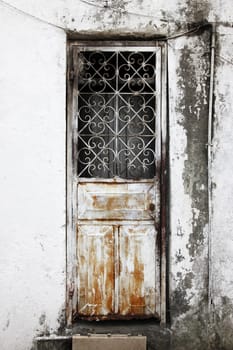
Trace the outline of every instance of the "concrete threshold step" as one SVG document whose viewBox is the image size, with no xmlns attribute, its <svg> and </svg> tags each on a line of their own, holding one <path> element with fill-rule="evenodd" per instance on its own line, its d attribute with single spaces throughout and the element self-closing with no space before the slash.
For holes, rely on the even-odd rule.
<svg viewBox="0 0 233 350">
<path fill-rule="evenodd" d="M 91 334 L 87 336 L 75 335 L 72 338 L 72 350 L 120 350 L 146 350 L 146 337 L 141 335 L 137 336 L 126 335 L 120 334 Z"/>
<path fill-rule="evenodd" d="M 147 341 L 146 336 L 139 335 L 137 336 L 133 336 L 125 334 L 90 334 L 83 336 L 78 334 L 76 335 L 70 336 L 38 337 L 36 340 L 36 350 L 146 350 L 146 346 Z"/>
</svg>

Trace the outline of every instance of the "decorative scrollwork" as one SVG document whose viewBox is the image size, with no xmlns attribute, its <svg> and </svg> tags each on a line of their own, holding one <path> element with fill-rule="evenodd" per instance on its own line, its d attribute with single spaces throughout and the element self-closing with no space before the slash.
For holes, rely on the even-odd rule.
<svg viewBox="0 0 233 350">
<path fill-rule="evenodd" d="M 95 177 L 110 178 L 116 176 L 127 178 L 151 178 L 155 176 L 156 146 L 156 95 L 155 91 L 156 65 L 156 52 L 115 52 L 85 51 L 80 54 L 80 66 L 78 84 L 78 127 L 77 134 L 78 138 L 77 149 L 78 175 L 84 177 Z"/>
</svg>

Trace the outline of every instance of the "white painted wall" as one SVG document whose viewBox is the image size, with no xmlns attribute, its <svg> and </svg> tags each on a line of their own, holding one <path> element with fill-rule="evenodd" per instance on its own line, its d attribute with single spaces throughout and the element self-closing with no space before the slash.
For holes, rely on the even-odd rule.
<svg viewBox="0 0 233 350">
<path fill-rule="evenodd" d="M 0 298 L 1 302 L 0 325 L 0 338 L 1 350 L 30 350 L 34 336 L 47 332 L 55 333 L 59 325 L 58 319 L 64 307 L 65 297 L 65 150 L 66 38 L 65 30 L 87 33 L 143 33 L 148 35 L 159 33 L 171 33 L 178 28 L 174 23 L 177 19 L 186 23 L 189 8 L 185 1 L 119 0 L 117 7 L 112 0 L 108 2 L 112 8 L 103 9 L 104 1 L 93 2 L 89 5 L 79 0 L 59 0 L 47 1 L 8 0 L 11 4 L 20 10 L 9 7 L 0 0 L 0 154 L 1 164 L 0 181 L 1 205 L 0 235 L 1 239 L 0 254 Z M 219 29 L 220 53 L 226 60 L 218 60 L 216 95 L 213 178 L 215 184 L 213 208 L 213 254 L 214 258 L 213 271 L 213 288 L 215 305 L 221 309 L 223 301 L 221 297 L 227 297 L 233 304 L 233 273 L 231 269 L 233 252 L 232 232 L 233 226 L 233 192 L 232 171 L 233 167 L 232 136 L 233 123 L 232 114 L 232 32 L 230 28 L 223 27 Z M 171 215 L 171 233 L 177 239 L 170 244 L 173 251 L 185 250 L 192 223 L 191 198 L 184 192 L 182 178 L 185 161 L 186 134 L 179 122 L 180 115 L 176 113 L 176 101 L 179 97 L 174 79 L 171 85 L 170 126 L 172 151 L 171 156 L 171 166 L 173 170 L 171 181 L 171 205 L 173 209 Z M 232 22 L 231 0 L 211 0 L 209 20 Z M 184 44 L 182 40 L 170 45 L 169 54 L 169 68 L 175 79 L 179 55 L 179 46 Z M 193 10 L 190 14 L 190 21 L 195 21 L 195 8 L 204 11 L 205 2 L 192 1 Z M 185 251 L 186 262 L 179 271 L 189 272 L 193 267 Z M 172 270 L 175 276 L 179 268 L 172 263 Z M 173 279 L 171 287 L 175 288 L 178 282 Z M 181 197 L 178 206 L 176 193 Z M 192 292 L 196 292 L 197 280 Z M 177 232 L 185 235 L 183 240 Z M 30 17 L 21 11 L 31 14 Z"/>
<path fill-rule="evenodd" d="M 33 337 L 48 327 L 48 331 L 55 330 L 58 325 L 57 319 L 65 302 L 65 79 L 65 67 L 66 63 L 65 48 L 66 37 L 62 31 L 16 13 L 0 5 L 0 96 L 0 150 L 1 168 L 0 179 L 1 207 L 0 234 L 1 238 L 0 253 L 0 298 L 1 302 L 0 331 L 0 346 L 2 350 L 23 350 L 30 349 Z"/>
</svg>

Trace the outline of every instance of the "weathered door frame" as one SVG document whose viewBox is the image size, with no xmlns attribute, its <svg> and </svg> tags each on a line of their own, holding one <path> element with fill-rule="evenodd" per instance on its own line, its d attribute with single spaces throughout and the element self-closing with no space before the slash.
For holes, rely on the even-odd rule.
<svg viewBox="0 0 233 350">
<path fill-rule="evenodd" d="M 72 47 L 81 41 L 72 41 L 68 44 L 67 53 L 67 149 L 66 153 L 67 171 L 67 181 L 66 185 L 67 201 L 66 254 L 66 282 L 66 320 L 67 326 L 71 326 L 73 322 L 73 314 L 77 302 L 76 289 L 76 267 L 77 263 L 76 250 L 76 190 L 74 187 L 74 177 L 73 158 L 74 142 L 73 131 L 76 125 L 73 110 L 72 81 L 75 72 L 72 66 Z M 83 42 L 82 40 L 82 45 L 91 46 L 99 46 L 119 47 L 129 46 L 136 47 L 153 46 L 160 46 L 162 58 L 161 63 L 161 120 L 161 159 L 157 166 L 160 173 L 160 185 L 161 183 L 160 194 L 161 198 L 160 201 L 161 205 L 160 210 L 160 288 L 161 312 L 161 323 L 166 323 L 166 286 L 167 282 L 166 271 L 166 217 L 166 171 L 167 167 L 166 163 L 167 143 L 167 53 L 167 44 L 163 41 L 155 41 L 151 42 L 145 41 L 101 41 L 93 41 Z"/>
</svg>

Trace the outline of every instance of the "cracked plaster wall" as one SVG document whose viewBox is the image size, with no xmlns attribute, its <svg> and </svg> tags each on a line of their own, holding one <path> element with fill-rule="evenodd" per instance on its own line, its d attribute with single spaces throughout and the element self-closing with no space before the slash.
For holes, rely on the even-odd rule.
<svg viewBox="0 0 233 350">
<path fill-rule="evenodd" d="M 170 162 L 170 227 L 171 231 L 170 246 L 170 314 L 174 336 L 172 338 L 172 349 L 202 349 L 206 342 L 207 337 L 206 330 L 205 310 L 208 293 L 208 257 L 207 253 L 208 223 L 207 158 L 208 104 L 209 82 L 209 46 L 210 38 L 208 30 L 204 32 L 188 38 L 180 38 L 169 45 L 168 61 L 169 87 L 169 122 L 170 140 L 169 144 Z M 199 320 L 194 316 L 199 314 Z M 193 340 L 187 343 L 188 338 Z"/>
<path fill-rule="evenodd" d="M 1 273 L 0 277 L 2 306 L 0 321 L 1 350 L 30 350 L 34 336 L 62 333 L 64 322 L 65 278 L 65 113 L 66 35 L 83 35 L 102 38 L 121 37 L 131 37 L 150 38 L 156 35 L 170 35 L 175 32 L 186 30 L 188 23 L 199 23 L 206 20 L 217 22 L 218 43 L 217 47 L 213 155 L 213 191 L 212 272 L 210 284 L 213 300 L 213 314 L 208 315 L 208 218 L 207 185 L 207 128 L 209 83 L 210 37 L 207 29 L 192 36 L 169 41 L 168 50 L 170 180 L 169 313 L 171 319 L 170 344 L 166 341 L 157 349 L 197 350 L 211 346 L 216 350 L 233 349 L 233 340 L 231 334 L 233 319 L 233 274 L 231 270 L 233 255 L 232 228 L 232 197 L 233 186 L 231 177 L 232 161 L 232 62 L 231 0 L 198 1 L 178 0 L 163 1 L 135 0 L 108 1 L 109 8 L 104 8 L 105 1 L 91 1 L 91 6 L 81 1 L 61 0 L 33 2 L 24 0 L 10 0 L 12 5 L 35 17 L 30 17 L 21 12 L 0 3 L 0 38 L 1 52 L 0 61 L 1 125 L 0 132 L 2 163 L 1 182 L 1 210 L 2 216 L 0 227 L 2 241 L 0 259 Z M 161 337 L 168 338 L 168 332 L 161 331 Z"/>
</svg>

